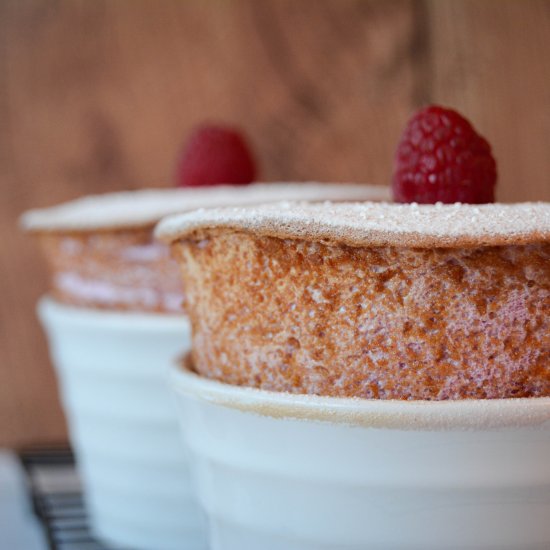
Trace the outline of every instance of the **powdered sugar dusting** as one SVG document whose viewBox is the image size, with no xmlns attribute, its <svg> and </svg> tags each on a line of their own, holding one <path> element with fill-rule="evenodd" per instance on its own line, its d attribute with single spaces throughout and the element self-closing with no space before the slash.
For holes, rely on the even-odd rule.
<svg viewBox="0 0 550 550">
<path fill-rule="evenodd" d="M 430 247 L 435 246 L 476 246 L 506 244 L 523 244 L 550 240 L 550 203 L 544 202 L 474 205 L 456 203 L 451 205 L 437 204 L 433 205 L 374 203 L 333 203 L 313 204 L 301 202 L 282 202 L 251 207 L 227 208 L 203 210 L 171 217 L 162 221 L 157 228 L 156 236 L 167 242 L 190 236 L 195 231 L 206 229 L 225 228 L 250 231 L 260 235 L 277 237 L 338 242 L 353 245 Z"/>
<path fill-rule="evenodd" d="M 105 194 L 85 197 L 49 208 L 28 211 L 21 217 L 21 224 L 25 229 L 33 231 L 55 231 L 66 230 L 83 231 L 147 226 L 155 224 L 164 216 L 205 207 L 217 207 L 256 204 L 284 200 L 309 200 L 314 201 L 333 200 L 338 201 L 389 200 L 389 191 L 388 187 L 363 184 L 330 184 L 309 182 L 307 183 L 261 183 L 249 185 L 225 185 L 197 188 L 144 190 Z"/>
</svg>

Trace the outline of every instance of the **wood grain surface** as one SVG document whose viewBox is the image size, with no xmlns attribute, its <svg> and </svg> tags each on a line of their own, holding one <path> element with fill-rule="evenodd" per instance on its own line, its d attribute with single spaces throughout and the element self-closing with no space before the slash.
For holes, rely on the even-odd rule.
<svg viewBox="0 0 550 550">
<path fill-rule="evenodd" d="M 44 340 L 34 316 L 34 303 L 47 287 L 44 269 L 32 240 L 18 233 L 16 217 L 28 207 L 49 205 L 83 194 L 172 184 L 175 159 L 190 128 L 201 121 L 218 120 L 240 125 L 247 133 L 259 159 L 263 180 L 390 181 L 393 150 L 406 119 L 415 108 L 427 102 L 440 102 L 461 109 L 493 144 L 500 171 L 499 196 L 502 200 L 550 199 L 550 62 L 550 2 L 545 0 L 411 0 L 383 1 L 351 0 L 162 0 L 94 0 L 4 0 L 0 2 L 0 171 L 2 194 L 0 222 L 4 245 L 1 256 L 0 347 L 0 446 L 63 439 L 66 433 Z"/>
</svg>

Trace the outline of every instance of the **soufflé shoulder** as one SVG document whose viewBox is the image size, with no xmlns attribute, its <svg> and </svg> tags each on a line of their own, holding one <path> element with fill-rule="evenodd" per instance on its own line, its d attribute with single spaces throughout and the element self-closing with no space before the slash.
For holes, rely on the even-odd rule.
<svg viewBox="0 0 550 550">
<path fill-rule="evenodd" d="M 205 210 L 168 218 L 157 229 L 157 237 L 172 244 L 173 253 L 180 264 L 186 291 L 186 305 L 193 327 L 193 365 L 199 374 L 231 384 L 298 393 L 382 399 L 466 399 L 550 396 L 550 203 L 469 205 L 430 205 L 374 203 L 318 204 L 285 203 L 254 207 Z"/>
<path fill-rule="evenodd" d="M 168 246 L 153 239 L 153 227 L 165 216 L 206 206 L 222 206 L 256 204 L 284 199 L 315 200 L 385 200 L 388 196 L 387 187 L 353 184 L 328 184 L 312 183 L 259 183 L 239 186 L 219 185 L 200 188 L 165 189 L 130 191 L 84 197 L 48 208 L 32 210 L 25 213 L 21 219 L 24 229 L 37 235 L 49 267 L 50 275 L 50 293 L 58 301 L 78 307 L 182 314 L 183 289 L 177 267 L 170 257 Z"/>
</svg>

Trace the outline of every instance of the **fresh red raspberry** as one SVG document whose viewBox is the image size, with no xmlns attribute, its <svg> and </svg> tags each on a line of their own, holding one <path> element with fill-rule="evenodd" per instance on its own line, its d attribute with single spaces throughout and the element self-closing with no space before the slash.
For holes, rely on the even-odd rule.
<svg viewBox="0 0 550 550">
<path fill-rule="evenodd" d="M 394 200 L 400 202 L 434 203 L 439 201 L 445 203 L 459 202 L 476 204 L 494 202 L 494 190 L 497 176 L 496 164 L 487 141 L 475 131 L 469 121 L 453 110 L 439 106 L 429 106 L 417 112 L 408 123 L 398 145 L 395 160 L 395 167 L 392 185 Z"/>
<path fill-rule="evenodd" d="M 177 186 L 206 186 L 220 184 L 247 184 L 255 180 L 256 174 L 256 169 L 252 154 L 245 140 L 240 132 L 233 128 L 219 125 L 204 125 L 196 128 L 192 133 L 179 161 L 177 172 Z"/>
</svg>

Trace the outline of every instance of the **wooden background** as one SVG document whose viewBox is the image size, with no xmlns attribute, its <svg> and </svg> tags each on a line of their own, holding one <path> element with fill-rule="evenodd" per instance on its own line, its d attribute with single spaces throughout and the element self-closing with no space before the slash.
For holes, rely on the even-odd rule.
<svg viewBox="0 0 550 550">
<path fill-rule="evenodd" d="M 550 1 L 527 0 L 414 0 L 380 1 L 354 0 L 244 0 L 228 1 L 137 0 L 0 0 L 0 227 L 2 239 L 0 291 L 0 446 L 65 438 L 65 430 L 43 337 L 34 316 L 34 303 L 47 286 L 43 267 L 31 240 L 18 234 L 15 221 L 20 212 L 32 206 L 45 206 L 86 193 L 171 184 L 175 157 L 190 127 L 204 120 L 229 121 L 245 128 L 259 157 L 264 180 L 314 179 L 389 182 L 394 147 L 406 119 L 415 108 L 427 102 L 439 102 L 461 109 L 493 144 L 500 171 L 499 198 L 503 200 L 550 199 Z"/>
</svg>

